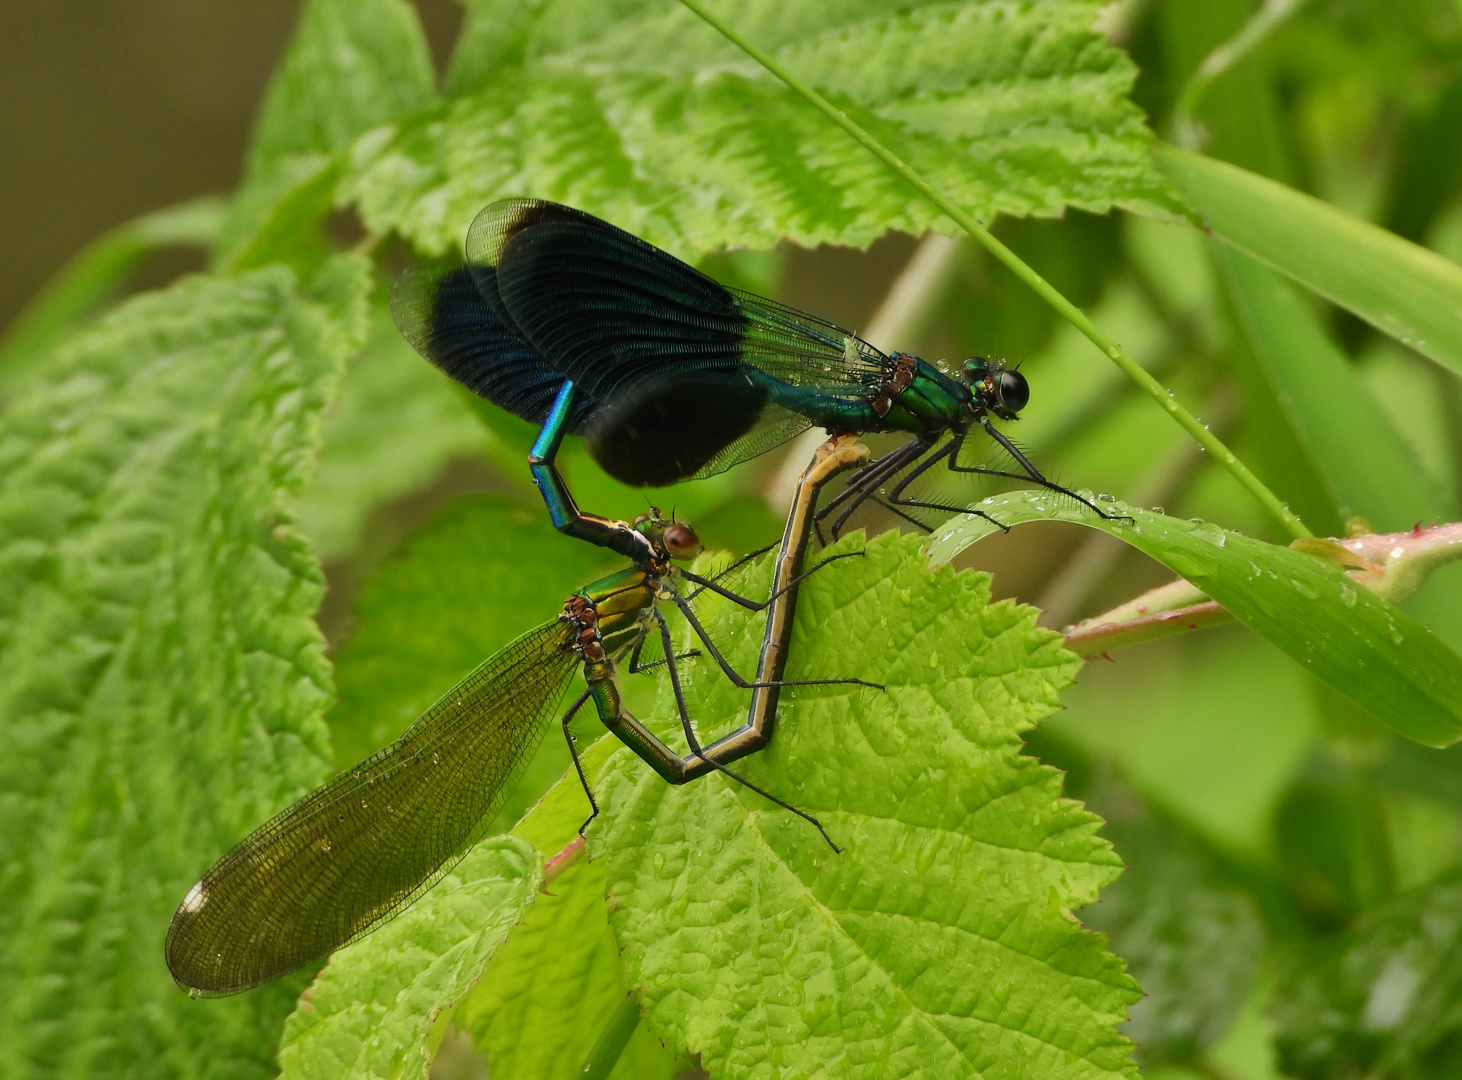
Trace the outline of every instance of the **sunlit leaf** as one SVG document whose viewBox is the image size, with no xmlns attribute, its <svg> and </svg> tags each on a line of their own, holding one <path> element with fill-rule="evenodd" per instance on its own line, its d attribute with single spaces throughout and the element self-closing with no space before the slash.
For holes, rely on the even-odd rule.
<svg viewBox="0 0 1462 1080">
<path fill-rule="evenodd" d="M 163 961 L 162 942 L 173 909 L 203 870 L 248 831 L 326 776 L 330 758 L 322 715 L 333 693 L 314 613 L 324 585 L 317 564 L 285 507 L 307 479 L 318 445 L 320 416 L 346 358 L 364 336 L 367 271 L 361 259 L 334 262 L 309 294 L 281 267 L 227 279 L 195 277 L 125 303 L 57 350 L 41 379 L 0 418 L 0 715 L 13 751 L 0 764 L 0 888 L 0 1059 L 17 1072 L 83 1077 L 273 1075 L 272 1048 L 296 984 L 286 983 L 241 998 L 205 1004 L 189 1000 L 172 982 Z"/>
<path fill-rule="evenodd" d="M 610 5 L 594 0 L 558 0 L 531 6 L 487 0 L 472 4 L 448 79 L 450 97 L 440 108 L 358 138 L 342 191 L 376 232 L 399 231 L 427 254 L 459 250 L 468 224 L 485 203 L 510 194 L 560 200 L 596 213 L 683 257 L 731 245 L 766 249 L 782 239 L 864 245 L 892 228 L 917 233 L 949 222 L 816 112 L 680 5 L 648 0 Z M 851 4 L 824 1 L 798 4 L 721 3 L 717 10 L 851 114 L 976 216 L 1058 214 L 1068 205 L 1101 212 L 1118 203 L 1177 204 L 1144 153 L 1151 136 L 1127 96 L 1136 69 L 1092 28 L 1099 4 L 1086 0 L 898 4 L 885 0 Z"/>
<path fill-rule="evenodd" d="M 336 953 L 287 1022 L 279 1054 L 283 1077 L 393 1078 L 422 1075 L 431 1061 L 430 1028 L 436 1017 L 465 994 L 535 896 L 542 864 L 531 844 L 510 835 L 484 839 L 454 869 L 401 915 L 366 938 Z"/>
<path fill-rule="evenodd" d="M 489 1074 L 523 1080 L 553 1080 L 574 1075 L 628 988 L 608 921 L 603 864 L 582 856 L 567 871 L 550 882 L 485 969 L 478 984 L 453 1014 L 454 1023 L 470 1032 L 474 1046 L 487 1060 Z M 569 772 L 513 831 L 534 843 L 546 860 L 572 842 L 589 809 L 576 775 Z M 676 1060 L 641 1024 L 611 1076 L 619 1080 L 669 1080 L 677 1073 Z M 595 777 L 616 742 L 603 738 L 583 753 L 586 770 Z"/>
<path fill-rule="evenodd" d="M 45 285 L 0 337 L 0 392 L 9 393 L 36 362 L 44 359 L 76 324 L 111 299 L 146 258 L 161 249 L 171 247 L 208 248 L 217 236 L 223 213 L 223 203 L 215 197 L 205 197 L 143 215 L 100 236 L 76 255 Z"/>
<path fill-rule="evenodd" d="M 670 788 L 629 753 L 619 752 L 602 774 L 604 816 L 590 831 L 591 848 L 606 867 L 612 924 L 633 984 L 641 987 L 649 1025 L 674 1049 L 694 1052 L 716 1077 L 757 1076 L 772 1064 L 787 1075 L 941 1077 L 1038 1075 L 1051 1078 L 1133 1076 L 1128 1042 L 1114 1030 L 1139 992 L 1116 958 L 1069 914 L 1117 876 L 1119 861 L 1095 832 L 1100 820 L 1061 795 L 1060 773 L 1021 754 L 1020 733 L 1051 713 L 1077 665 L 1053 633 L 1036 628 L 1033 608 L 990 602 L 986 575 L 924 569 L 918 538 L 889 535 L 867 544 L 865 557 L 835 562 L 801 587 L 789 677 L 856 675 L 888 683 L 887 691 L 839 686 L 785 690 L 772 747 L 738 764 L 748 778 L 818 817 L 845 851 L 835 855 L 809 824 L 717 775 Z M 690 709 L 707 738 L 743 721 L 747 697 L 701 659 L 689 684 Z M 729 604 L 717 608 L 709 629 L 743 671 L 753 668 L 762 621 Z M 664 737 L 676 738 L 673 707 L 664 693 L 654 718 Z M 743 583 L 753 595 L 769 577 L 764 563 Z"/>
</svg>

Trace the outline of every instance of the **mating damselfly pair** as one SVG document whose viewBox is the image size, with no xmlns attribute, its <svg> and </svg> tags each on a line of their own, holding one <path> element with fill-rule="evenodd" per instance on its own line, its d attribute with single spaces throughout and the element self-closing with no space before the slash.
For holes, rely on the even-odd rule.
<svg viewBox="0 0 1462 1080">
<path fill-rule="evenodd" d="M 884 354 L 839 327 L 759 297 L 731 290 L 641 240 L 577 210 L 541 201 L 509 200 L 488 206 L 468 232 L 466 263 L 408 269 L 393 288 L 392 311 L 408 341 L 447 374 L 513 414 L 542 425 L 528 463 L 557 529 L 620 553 L 631 566 L 573 592 L 557 616 L 507 645 L 451 689 L 397 740 L 261 825 L 207 871 L 182 900 L 167 933 L 166 956 L 175 979 L 197 996 L 229 995 L 269 981 L 367 934 L 423 894 L 484 834 L 560 705 L 576 667 L 587 686 L 562 715 L 563 729 L 590 702 L 606 727 L 671 784 L 719 771 L 804 818 L 836 849 L 820 821 L 726 768 L 768 744 L 783 686 L 840 684 L 882 689 L 852 673 L 796 682 L 783 679 L 806 547 L 824 519 L 835 538 L 858 506 L 873 500 L 903 517 L 922 510 L 981 513 L 910 494 L 910 484 L 942 460 L 950 471 L 1013 477 L 1056 489 L 990 421 L 1015 418 L 1030 396 L 1023 375 L 975 357 L 954 377 L 906 353 Z M 652 510 L 632 523 L 580 512 L 555 463 L 564 435 L 579 434 L 607 473 L 638 486 L 709 476 L 781 444 L 812 425 L 833 435 L 804 472 L 789 511 L 768 598 L 757 602 L 679 565 L 701 548 L 695 531 Z M 661 607 L 678 608 L 710 659 L 749 697 L 746 723 L 702 747 L 682 691 L 672 637 Z M 746 679 L 727 662 L 696 616 L 692 597 L 705 589 L 766 616 L 757 671 Z M 624 707 L 617 677 L 661 664 L 667 669 L 688 754 L 675 752 Z M 975 426 L 991 434 L 1022 472 L 962 464 L 959 453 Z M 909 440 L 873 461 L 857 435 L 903 431 Z M 819 508 L 823 486 L 843 471 L 852 475 L 842 492 Z M 570 737 L 569 746 L 593 815 L 599 811 Z M 657 639 L 663 659 L 642 665 L 642 649 Z"/>
</svg>

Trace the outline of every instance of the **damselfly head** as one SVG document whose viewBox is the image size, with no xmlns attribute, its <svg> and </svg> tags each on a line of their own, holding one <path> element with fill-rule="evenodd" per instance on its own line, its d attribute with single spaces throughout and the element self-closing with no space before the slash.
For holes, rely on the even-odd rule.
<svg viewBox="0 0 1462 1080">
<path fill-rule="evenodd" d="M 985 409 L 1003 419 L 1014 420 L 1029 401 L 1030 391 L 1028 382 L 1018 370 L 1006 368 L 1001 360 L 982 357 L 970 357 L 963 364 L 964 374 L 971 386 L 976 402 Z"/>
<path fill-rule="evenodd" d="M 693 529 L 685 523 L 673 523 L 664 528 L 661 534 L 661 542 L 667 553 L 674 559 L 683 560 L 693 558 L 701 552 L 701 542 Z"/>
<path fill-rule="evenodd" d="M 683 560 L 695 557 L 701 550 L 701 543 L 694 529 L 688 523 L 664 520 L 658 507 L 651 507 L 649 513 L 640 515 L 633 521 L 633 528 L 660 548 L 672 559 Z"/>
</svg>

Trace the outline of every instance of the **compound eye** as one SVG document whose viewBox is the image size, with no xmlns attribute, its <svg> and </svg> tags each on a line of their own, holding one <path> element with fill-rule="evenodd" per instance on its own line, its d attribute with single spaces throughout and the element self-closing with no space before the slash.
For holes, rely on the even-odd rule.
<svg viewBox="0 0 1462 1080">
<path fill-rule="evenodd" d="M 999 408 L 1003 413 L 1017 414 L 1028 404 L 1030 393 L 1028 381 L 1018 371 L 1007 370 L 1001 373 L 998 390 Z"/>
<path fill-rule="evenodd" d="M 666 551 L 672 558 L 687 559 L 696 556 L 701 551 L 701 544 L 697 535 L 689 525 L 675 522 L 664 529 L 661 540 Z"/>
</svg>

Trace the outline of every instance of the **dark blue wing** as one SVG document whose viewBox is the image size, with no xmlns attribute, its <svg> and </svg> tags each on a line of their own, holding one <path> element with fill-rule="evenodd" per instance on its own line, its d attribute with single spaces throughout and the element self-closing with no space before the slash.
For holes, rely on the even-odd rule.
<svg viewBox="0 0 1462 1080">
<path fill-rule="evenodd" d="M 494 202 L 478 215 L 467 235 L 468 260 L 480 291 L 522 340 L 531 343 L 545 360 L 596 397 L 604 401 L 640 396 L 665 381 L 711 376 L 711 382 L 739 374 L 761 384 L 779 403 L 809 402 L 814 397 L 863 398 L 880 379 L 887 358 L 846 330 L 769 300 L 727 288 L 669 254 L 589 214 L 551 202 L 518 199 Z"/>
<path fill-rule="evenodd" d="M 566 378 L 509 328 L 484 298 L 475 279 L 480 273 L 490 280 L 493 272 L 486 268 L 469 269 L 462 265 L 422 264 L 407 268 L 396 278 L 391 291 L 391 311 L 397 326 L 415 350 L 446 374 L 490 402 L 527 421 L 542 424 Z M 593 396 L 583 394 L 570 418 L 569 431 L 578 434 L 584 429 L 598 405 Z"/>
</svg>

